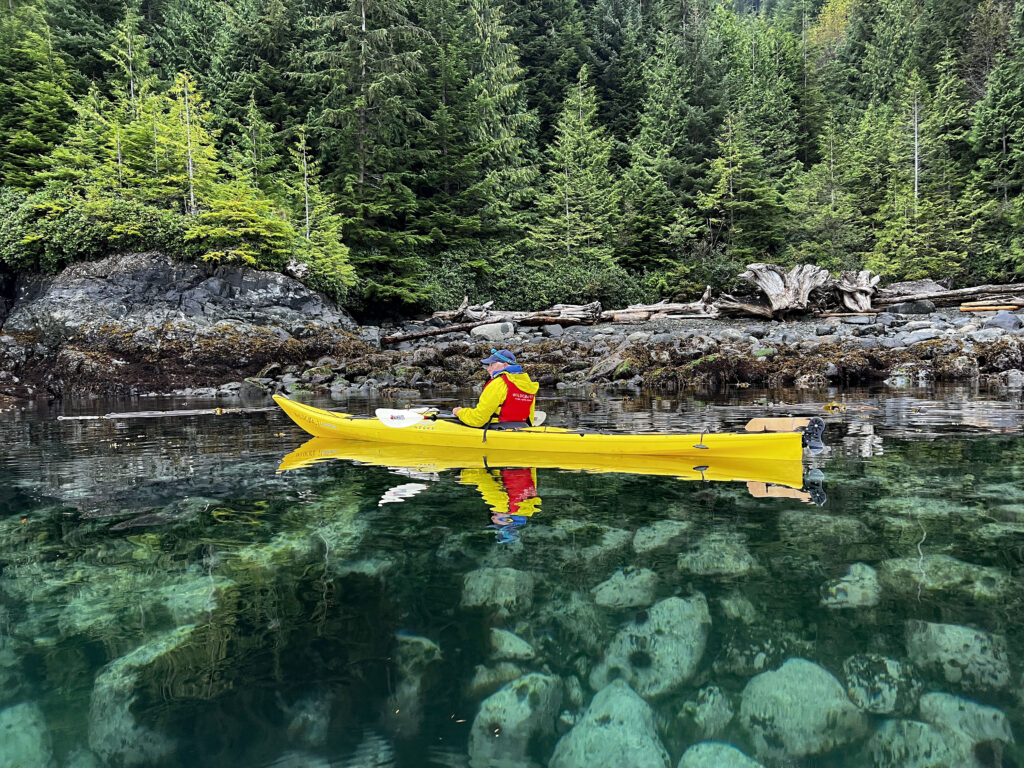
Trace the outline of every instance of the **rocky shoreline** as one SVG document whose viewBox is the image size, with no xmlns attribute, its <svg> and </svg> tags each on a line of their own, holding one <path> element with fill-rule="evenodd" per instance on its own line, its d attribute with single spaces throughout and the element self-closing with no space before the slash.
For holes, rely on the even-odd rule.
<svg viewBox="0 0 1024 768">
<path fill-rule="evenodd" d="M 554 389 L 583 388 L 635 391 L 643 389 L 715 391 L 729 385 L 752 387 L 854 385 L 882 382 L 898 387 L 941 381 L 975 382 L 994 388 L 1020 387 L 1024 380 L 1024 319 L 1009 312 L 963 314 L 954 310 L 937 310 L 928 302 L 907 303 L 878 314 L 785 321 L 664 319 L 635 324 L 608 323 L 586 326 L 547 325 L 538 328 L 499 323 L 387 346 L 380 339 L 392 334 L 428 330 L 440 320 L 412 321 L 396 327 L 361 326 L 325 298 L 284 275 L 246 269 L 184 264 L 157 253 L 137 253 L 72 266 L 57 276 L 8 279 L 0 307 L 0 393 L 10 398 L 170 394 L 258 399 L 273 393 L 321 392 L 339 396 L 356 394 L 411 399 L 424 390 L 461 388 L 481 373 L 477 360 L 495 345 L 516 351 L 543 386 Z"/>
</svg>

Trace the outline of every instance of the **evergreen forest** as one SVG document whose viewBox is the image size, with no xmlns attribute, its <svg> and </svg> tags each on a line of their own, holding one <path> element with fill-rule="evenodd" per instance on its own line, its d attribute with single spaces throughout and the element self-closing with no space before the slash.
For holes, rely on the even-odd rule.
<svg viewBox="0 0 1024 768">
<path fill-rule="evenodd" d="M 747 262 L 814 263 L 834 271 L 870 268 L 888 281 L 928 276 L 964 284 L 1019 279 L 1024 268 L 1024 0 L 517 0 L 129 0 L 127 6 L 98 0 L 2 0 L 0 7 L 0 272 L 53 271 L 122 250 L 159 250 L 181 258 L 293 272 L 358 314 L 409 313 L 455 306 L 465 294 L 510 310 L 600 299 L 607 306 L 700 294 L 706 284 L 727 289 Z"/>
</svg>

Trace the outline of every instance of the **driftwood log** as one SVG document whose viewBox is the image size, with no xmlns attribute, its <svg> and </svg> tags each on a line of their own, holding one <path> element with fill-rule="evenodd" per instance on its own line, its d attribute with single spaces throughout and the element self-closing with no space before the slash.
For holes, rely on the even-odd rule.
<svg viewBox="0 0 1024 768">
<path fill-rule="evenodd" d="M 558 304 L 548 309 L 535 312 L 498 312 L 490 309 L 493 302 L 472 306 L 468 306 L 468 300 L 464 299 L 463 304 L 456 310 L 435 313 L 433 317 L 443 320 L 456 319 L 462 317 L 471 319 L 467 322 L 437 327 L 417 332 L 388 336 L 381 339 L 382 344 L 390 344 L 455 332 L 467 331 L 479 326 L 495 323 L 512 322 L 523 325 L 537 325 L 554 324 L 567 325 L 594 324 L 601 318 L 601 306 L 599 301 L 584 305 L 570 305 Z"/>
<path fill-rule="evenodd" d="M 768 319 L 773 319 L 773 308 L 769 305 L 750 302 L 739 299 L 729 294 L 722 294 L 715 303 L 715 308 L 720 316 L 742 316 L 746 315 Z"/>
<path fill-rule="evenodd" d="M 601 312 L 601 320 L 621 323 L 642 322 L 649 320 L 672 317 L 687 318 L 713 318 L 718 316 L 718 311 L 711 299 L 711 289 L 709 285 L 700 299 L 689 303 L 670 302 L 666 300 L 654 304 L 644 305 L 630 305 L 624 309 Z"/>
<path fill-rule="evenodd" d="M 807 312 L 811 293 L 822 290 L 832 285 L 832 278 L 826 269 L 813 265 L 800 265 L 786 272 L 777 266 L 763 263 L 749 264 L 739 277 L 757 286 L 767 296 L 771 310 L 771 317 L 781 317 L 794 312 Z"/>
<path fill-rule="evenodd" d="M 834 284 L 836 291 L 843 305 L 852 312 L 865 312 L 871 309 L 873 295 L 882 276 L 873 273 L 869 270 L 856 271 L 842 271 L 840 277 Z"/>
<path fill-rule="evenodd" d="M 876 305 L 883 306 L 917 300 L 929 300 L 936 304 L 958 304 L 962 299 L 970 297 L 985 297 L 986 301 L 998 304 L 1001 297 L 1011 296 L 1024 290 L 1024 285 L 1018 284 L 985 285 L 969 288 L 923 292 L 919 293 L 894 295 L 884 295 L 883 291 L 879 291 L 874 300 Z"/>
</svg>

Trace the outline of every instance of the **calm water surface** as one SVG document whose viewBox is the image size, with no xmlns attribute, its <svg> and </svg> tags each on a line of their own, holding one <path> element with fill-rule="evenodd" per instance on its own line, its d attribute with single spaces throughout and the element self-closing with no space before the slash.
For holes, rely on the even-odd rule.
<svg viewBox="0 0 1024 768">
<path fill-rule="evenodd" d="M 541 765 L 593 696 L 589 680 L 622 626 L 643 621 L 652 602 L 704 595 L 711 621 L 695 673 L 649 702 L 673 767 L 690 744 L 712 737 L 755 755 L 756 746 L 738 714 L 749 679 L 796 657 L 817 663 L 847 684 L 846 660 L 868 653 L 908 663 L 907 626 L 915 620 L 972 627 L 1005 641 L 1008 683 L 951 680 L 942 668 L 919 664 L 911 673 L 922 691 L 945 691 L 1001 710 L 1024 738 L 1022 698 L 1024 515 L 1024 416 L 1020 396 L 948 392 L 742 393 L 712 401 L 604 396 L 551 398 L 543 403 L 552 424 L 631 430 L 734 430 L 752 416 L 800 413 L 826 417 L 828 449 L 797 468 L 792 489 L 773 471 L 724 481 L 653 475 L 522 468 L 438 467 L 428 472 L 335 459 L 278 468 L 307 438 L 279 412 L 106 420 L 56 419 L 123 411 L 210 407 L 219 403 L 146 400 L 45 405 L 0 414 L 0 711 L 25 738 L 0 745 L 0 765 L 36 750 L 40 765 L 284 766 L 469 765 L 470 732 L 482 700 L 518 671 L 556 674 L 563 682 L 559 722 L 509 749 Z M 467 594 L 467 573 L 510 567 L 532 579 L 532 590 L 477 605 Z M 870 765 L 866 741 L 889 714 L 869 714 L 864 738 L 790 765 Z M 845 604 L 844 576 L 858 562 L 880 574 L 878 598 Z M 513 632 L 532 646 L 535 658 L 500 662 L 489 642 L 494 627 Z M 652 573 L 638 602 L 598 586 L 620 571 Z M 711 727 L 697 715 L 713 686 L 734 716 Z M 1015 749 L 978 748 L 978 765 L 1020 764 Z M 394 402 L 314 403 L 361 413 Z M 652 663 L 643 648 L 632 659 L 640 669 Z M 650 548 L 638 542 L 654 531 L 664 538 Z M 849 406 L 844 413 L 822 408 L 834 398 Z"/>
</svg>

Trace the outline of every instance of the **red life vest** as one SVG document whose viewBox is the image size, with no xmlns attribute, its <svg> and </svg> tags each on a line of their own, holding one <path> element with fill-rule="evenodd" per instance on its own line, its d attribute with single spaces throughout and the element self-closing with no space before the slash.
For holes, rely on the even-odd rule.
<svg viewBox="0 0 1024 768">
<path fill-rule="evenodd" d="M 534 401 L 535 396 L 521 390 L 512 383 L 507 374 L 500 373 L 487 382 L 485 387 L 490 386 L 497 378 L 504 378 L 507 388 L 506 398 L 501 405 L 498 417 L 498 422 L 525 422 L 530 420 L 531 407 Z"/>
</svg>

